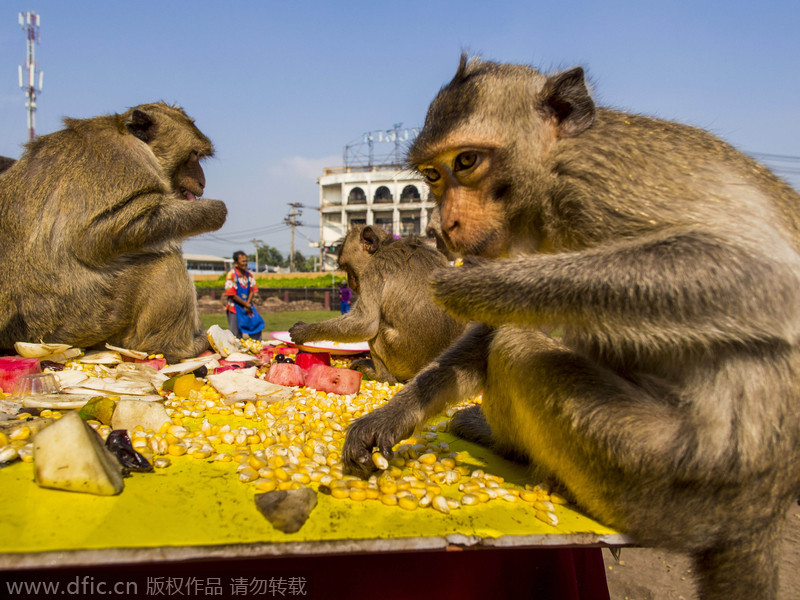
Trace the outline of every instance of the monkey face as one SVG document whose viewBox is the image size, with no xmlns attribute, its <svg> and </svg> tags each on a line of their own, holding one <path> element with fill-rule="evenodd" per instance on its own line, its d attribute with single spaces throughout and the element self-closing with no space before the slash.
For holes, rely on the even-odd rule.
<svg viewBox="0 0 800 600">
<path fill-rule="evenodd" d="M 492 174 L 495 170 L 497 159 L 497 149 L 491 145 L 483 146 L 470 145 L 450 147 L 438 153 L 431 159 L 416 166 L 417 170 L 424 176 L 438 202 L 441 220 L 442 237 L 450 249 L 460 254 L 495 258 L 507 254 L 509 241 L 508 226 L 503 207 L 502 196 Z"/>
<path fill-rule="evenodd" d="M 206 183 L 204 173 L 200 164 L 201 157 L 198 152 L 193 151 L 187 160 L 180 164 L 173 175 L 172 182 L 173 189 L 179 197 L 189 200 L 193 200 L 203 195 L 204 188 Z"/>
</svg>

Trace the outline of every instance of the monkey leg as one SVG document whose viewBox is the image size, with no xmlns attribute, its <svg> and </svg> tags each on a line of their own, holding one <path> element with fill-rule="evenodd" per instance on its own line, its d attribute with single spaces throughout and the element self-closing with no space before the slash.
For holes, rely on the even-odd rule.
<svg viewBox="0 0 800 600">
<path fill-rule="evenodd" d="M 584 508 L 606 523 L 629 533 L 641 529 L 659 540 L 674 534 L 671 523 L 663 522 L 663 531 L 653 531 L 654 511 L 661 515 L 675 509 L 671 502 L 677 442 L 683 423 L 678 410 L 663 399 L 653 397 L 630 381 L 578 354 L 536 329 L 506 326 L 497 330 L 490 347 L 482 406 L 496 448 L 509 449 L 526 456 L 539 468 L 561 480 Z"/>
<path fill-rule="evenodd" d="M 527 462 L 528 458 L 512 445 L 504 444 L 493 435 L 492 431 L 480 406 L 473 406 L 461 410 L 455 413 L 448 424 L 449 432 L 465 440 L 490 448 L 498 454 L 510 460 L 521 462 Z"/>
<path fill-rule="evenodd" d="M 763 600 L 775 600 L 778 590 L 779 549 L 783 519 L 782 515 L 772 525 L 755 536 L 739 543 L 722 545 L 694 555 L 698 580 L 698 596 L 704 600 L 749 600 L 755 598 Z"/>
</svg>

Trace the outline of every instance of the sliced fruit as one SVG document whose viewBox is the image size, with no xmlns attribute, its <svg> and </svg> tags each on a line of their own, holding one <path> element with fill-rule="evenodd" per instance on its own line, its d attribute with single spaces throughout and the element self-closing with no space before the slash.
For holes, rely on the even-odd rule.
<svg viewBox="0 0 800 600">
<path fill-rule="evenodd" d="M 295 357 L 295 364 L 304 369 L 309 370 L 313 364 L 322 364 L 327 366 L 331 366 L 331 355 L 327 352 L 306 352 L 300 351 Z"/>
<path fill-rule="evenodd" d="M 349 369 L 339 368 L 316 364 L 311 367 L 308 372 L 305 379 L 306 387 L 322 391 L 343 395 L 357 394 L 359 390 L 362 377 L 362 373 Z"/>
<path fill-rule="evenodd" d="M 168 416 L 164 407 L 160 402 L 153 402 L 141 400 L 119 400 L 112 416 L 111 425 L 113 429 L 120 429 L 133 430 L 138 424 L 146 431 L 150 430 L 156 433 L 165 422 L 171 422 L 170 416 Z"/>
<path fill-rule="evenodd" d="M 111 425 L 113 415 L 116 405 L 115 401 L 107 397 L 98 396 L 89 400 L 79 411 L 79 416 L 84 420 L 96 420 L 105 425 Z"/>
<path fill-rule="evenodd" d="M 266 379 L 271 383 L 286 386 L 301 386 L 305 385 L 305 370 L 293 363 L 276 363 L 271 365 L 267 373 Z"/>
<path fill-rule="evenodd" d="M 101 437 L 74 412 L 70 412 L 39 432 L 34 439 L 34 477 L 37 484 L 43 487 L 102 495 L 114 495 L 120 493 L 124 487 L 121 467 L 115 458 L 105 447 Z"/>
</svg>

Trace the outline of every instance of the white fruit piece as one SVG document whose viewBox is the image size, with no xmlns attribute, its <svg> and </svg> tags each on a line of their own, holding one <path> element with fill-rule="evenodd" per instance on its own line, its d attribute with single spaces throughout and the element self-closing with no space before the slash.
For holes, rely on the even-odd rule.
<svg viewBox="0 0 800 600">
<path fill-rule="evenodd" d="M 151 402 L 143 400 L 119 400 L 112 416 L 111 429 L 125 429 L 131 431 L 139 424 L 146 431 L 158 432 L 161 426 L 166 422 L 171 422 L 170 416 L 168 416 L 164 407 L 160 402 Z"/>
<path fill-rule="evenodd" d="M 68 412 L 60 419 L 38 432 L 34 439 L 33 461 L 35 481 L 39 486 L 98 495 L 116 495 L 124 489 L 121 467 L 114 456 L 106 449 L 100 436 L 80 418 L 76 412 Z"/>
</svg>

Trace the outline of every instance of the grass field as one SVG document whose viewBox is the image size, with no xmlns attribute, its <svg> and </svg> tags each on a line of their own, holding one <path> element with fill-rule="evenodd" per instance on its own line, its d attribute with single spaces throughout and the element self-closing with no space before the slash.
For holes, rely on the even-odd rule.
<svg viewBox="0 0 800 600">
<path fill-rule="evenodd" d="M 261 315 L 265 322 L 265 332 L 288 330 L 293 324 L 299 321 L 310 322 L 316 322 L 326 320 L 340 315 L 339 311 L 297 311 L 291 312 L 261 313 Z M 217 314 L 201 314 L 203 328 L 205 329 L 215 324 L 225 329 L 228 329 L 227 319 L 224 313 Z"/>
</svg>

